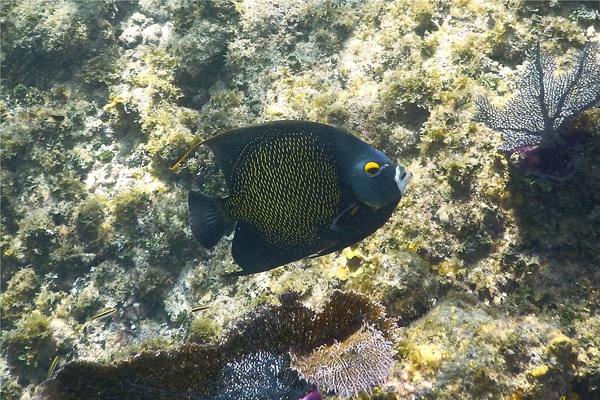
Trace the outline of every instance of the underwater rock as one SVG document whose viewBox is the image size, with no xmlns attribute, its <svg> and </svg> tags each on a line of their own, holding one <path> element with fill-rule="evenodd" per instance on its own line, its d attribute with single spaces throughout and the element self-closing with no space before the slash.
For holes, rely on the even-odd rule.
<svg viewBox="0 0 600 400">
<path fill-rule="evenodd" d="M 142 42 L 142 29 L 138 26 L 134 25 L 124 29 L 122 33 L 119 38 L 119 43 L 126 49 L 133 48 Z"/>
<path fill-rule="evenodd" d="M 572 346 L 573 340 L 562 333 L 558 326 L 534 315 L 526 315 L 517 317 L 493 315 L 480 308 L 475 308 L 459 299 L 443 300 L 425 317 L 415 322 L 403 332 L 403 337 L 398 343 L 398 373 L 409 378 L 407 398 L 452 399 L 551 399 L 570 398 L 571 394 L 569 390 L 578 364 L 577 350 Z"/>
<path fill-rule="evenodd" d="M 556 61 L 549 55 L 541 51 L 539 41 L 525 66 L 525 72 L 518 83 L 518 90 L 513 99 L 502 109 L 492 105 L 488 99 L 482 98 L 476 100 L 478 111 L 474 117 L 475 121 L 484 123 L 489 127 L 503 133 L 503 141 L 498 150 L 511 154 L 518 153 L 522 159 L 521 166 L 525 172 L 535 175 L 547 176 L 559 180 L 567 178 L 575 171 L 574 144 L 570 137 L 569 126 L 576 117 L 587 110 L 600 106 L 600 66 L 598 59 L 599 43 L 588 42 L 578 54 L 572 71 L 559 73 Z"/>
</svg>

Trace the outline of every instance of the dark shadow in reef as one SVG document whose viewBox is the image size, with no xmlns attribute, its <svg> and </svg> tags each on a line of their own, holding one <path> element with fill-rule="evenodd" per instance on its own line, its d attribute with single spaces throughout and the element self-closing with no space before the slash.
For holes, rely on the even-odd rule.
<svg viewBox="0 0 600 400">
<path fill-rule="evenodd" d="M 600 296 L 597 289 L 600 285 L 600 180 L 600 135 L 589 133 L 597 129 L 594 124 L 581 132 L 571 132 L 569 141 L 560 146 L 529 150 L 515 162 L 514 157 L 509 164 L 510 174 L 507 190 L 510 194 L 507 206 L 514 208 L 516 223 L 521 237 L 517 245 L 503 255 L 504 268 L 513 271 L 513 280 L 502 289 L 513 298 L 512 312 L 523 314 L 544 312 L 557 318 L 563 331 L 569 336 L 576 335 L 575 323 L 599 312 Z M 573 392 L 583 398 L 597 398 L 600 394 L 600 388 L 597 375 L 576 373 L 571 384 Z M 540 263 L 526 262 L 523 254 L 536 256 Z"/>
<path fill-rule="evenodd" d="M 516 222 L 521 237 L 516 247 L 502 256 L 505 268 L 513 270 L 513 281 L 504 288 L 505 292 L 512 294 L 516 311 L 523 314 L 544 312 L 556 316 L 566 334 L 575 334 L 575 322 L 597 313 L 600 296 L 596 288 L 600 286 L 600 207 L 600 137 L 596 134 L 578 135 L 575 141 L 563 148 L 558 147 L 539 149 L 532 154 L 528 153 L 516 163 L 510 162 L 510 177 L 507 187 L 509 193 L 508 206 L 514 208 Z M 572 382 L 573 391 L 583 398 L 597 398 L 600 389 L 594 376 L 576 374 Z M 523 262 L 523 254 L 533 255 L 538 258 L 540 264 L 529 265 Z M 543 175 L 558 176 L 562 179 L 555 179 Z M 532 170 L 543 174 L 526 174 Z"/>
<path fill-rule="evenodd" d="M 510 176 L 507 188 L 509 194 L 508 206 L 514 208 L 517 223 L 521 236 L 520 250 L 529 251 L 547 259 L 555 265 L 568 261 L 578 263 L 584 266 L 600 265 L 600 183 L 600 135 L 592 133 L 600 119 L 600 113 L 590 113 L 587 119 L 581 119 L 573 124 L 568 135 L 563 135 L 563 141 L 550 146 L 527 149 L 512 157 L 509 164 Z"/>
</svg>

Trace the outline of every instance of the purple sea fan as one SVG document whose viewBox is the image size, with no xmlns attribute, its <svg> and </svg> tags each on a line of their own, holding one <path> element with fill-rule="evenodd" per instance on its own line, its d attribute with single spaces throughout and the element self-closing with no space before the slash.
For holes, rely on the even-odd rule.
<svg viewBox="0 0 600 400">
<path fill-rule="evenodd" d="M 373 386 L 383 383 L 388 379 L 393 364 L 395 351 L 392 343 L 384 337 L 382 333 L 372 326 L 365 324 L 357 331 L 342 342 L 337 341 L 330 345 L 324 345 L 317 348 L 308 354 L 291 354 L 292 358 L 291 367 L 299 373 L 302 378 L 318 387 L 324 387 L 328 391 L 336 393 L 341 397 L 357 397 L 361 391 L 370 392 Z"/>
<path fill-rule="evenodd" d="M 518 84 L 518 91 L 502 110 L 491 104 L 487 98 L 476 99 L 478 111 L 474 117 L 475 121 L 484 123 L 489 127 L 503 133 L 503 141 L 498 149 L 508 154 L 519 153 L 522 157 L 522 167 L 527 172 L 538 175 L 545 175 L 557 179 L 563 179 L 572 174 L 575 168 L 571 146 L 573 141 L 566 135 L 569 124 L 582 112 L 600 106 L 600 65 L 598 61 L 599 43 L 589 41 L 576 56 L 574 69 L 558 74 L 556 61 L 549 55 L 541 51 L 539 41 L 525 66 L 525 70 Z"/>
</svg>

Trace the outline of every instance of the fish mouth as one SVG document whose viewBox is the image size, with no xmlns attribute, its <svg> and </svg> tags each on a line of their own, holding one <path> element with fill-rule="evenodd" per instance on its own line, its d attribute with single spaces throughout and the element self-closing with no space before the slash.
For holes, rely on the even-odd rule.
<svg viewBox="0 0 600 400">
<path fill-rule="evenodd" d="M 404 192 L 406 188 L 412 177 L 412 174 L 405 168 L 401 166 L 397 166 L 395 175 L 394 179 L 396 183 L 401 194 L 404 195 Z"/>
</svg>

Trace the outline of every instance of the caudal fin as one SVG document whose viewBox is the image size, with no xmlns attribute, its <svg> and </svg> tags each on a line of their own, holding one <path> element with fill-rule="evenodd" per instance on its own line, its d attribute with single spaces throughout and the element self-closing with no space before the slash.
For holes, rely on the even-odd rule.
<svg viewBox="0 0 600 400">
<path fill-rule="evenodd" d="M 224 199 L 214 198 L 198 192 L 190 191 L 188 195 L 189 223 L 194 238 L 204 247 L 208 249 L 214 246 L 226 232 L 229 224 L 224 220 L 220 210 L 220 206 Z"/>
</svg>

